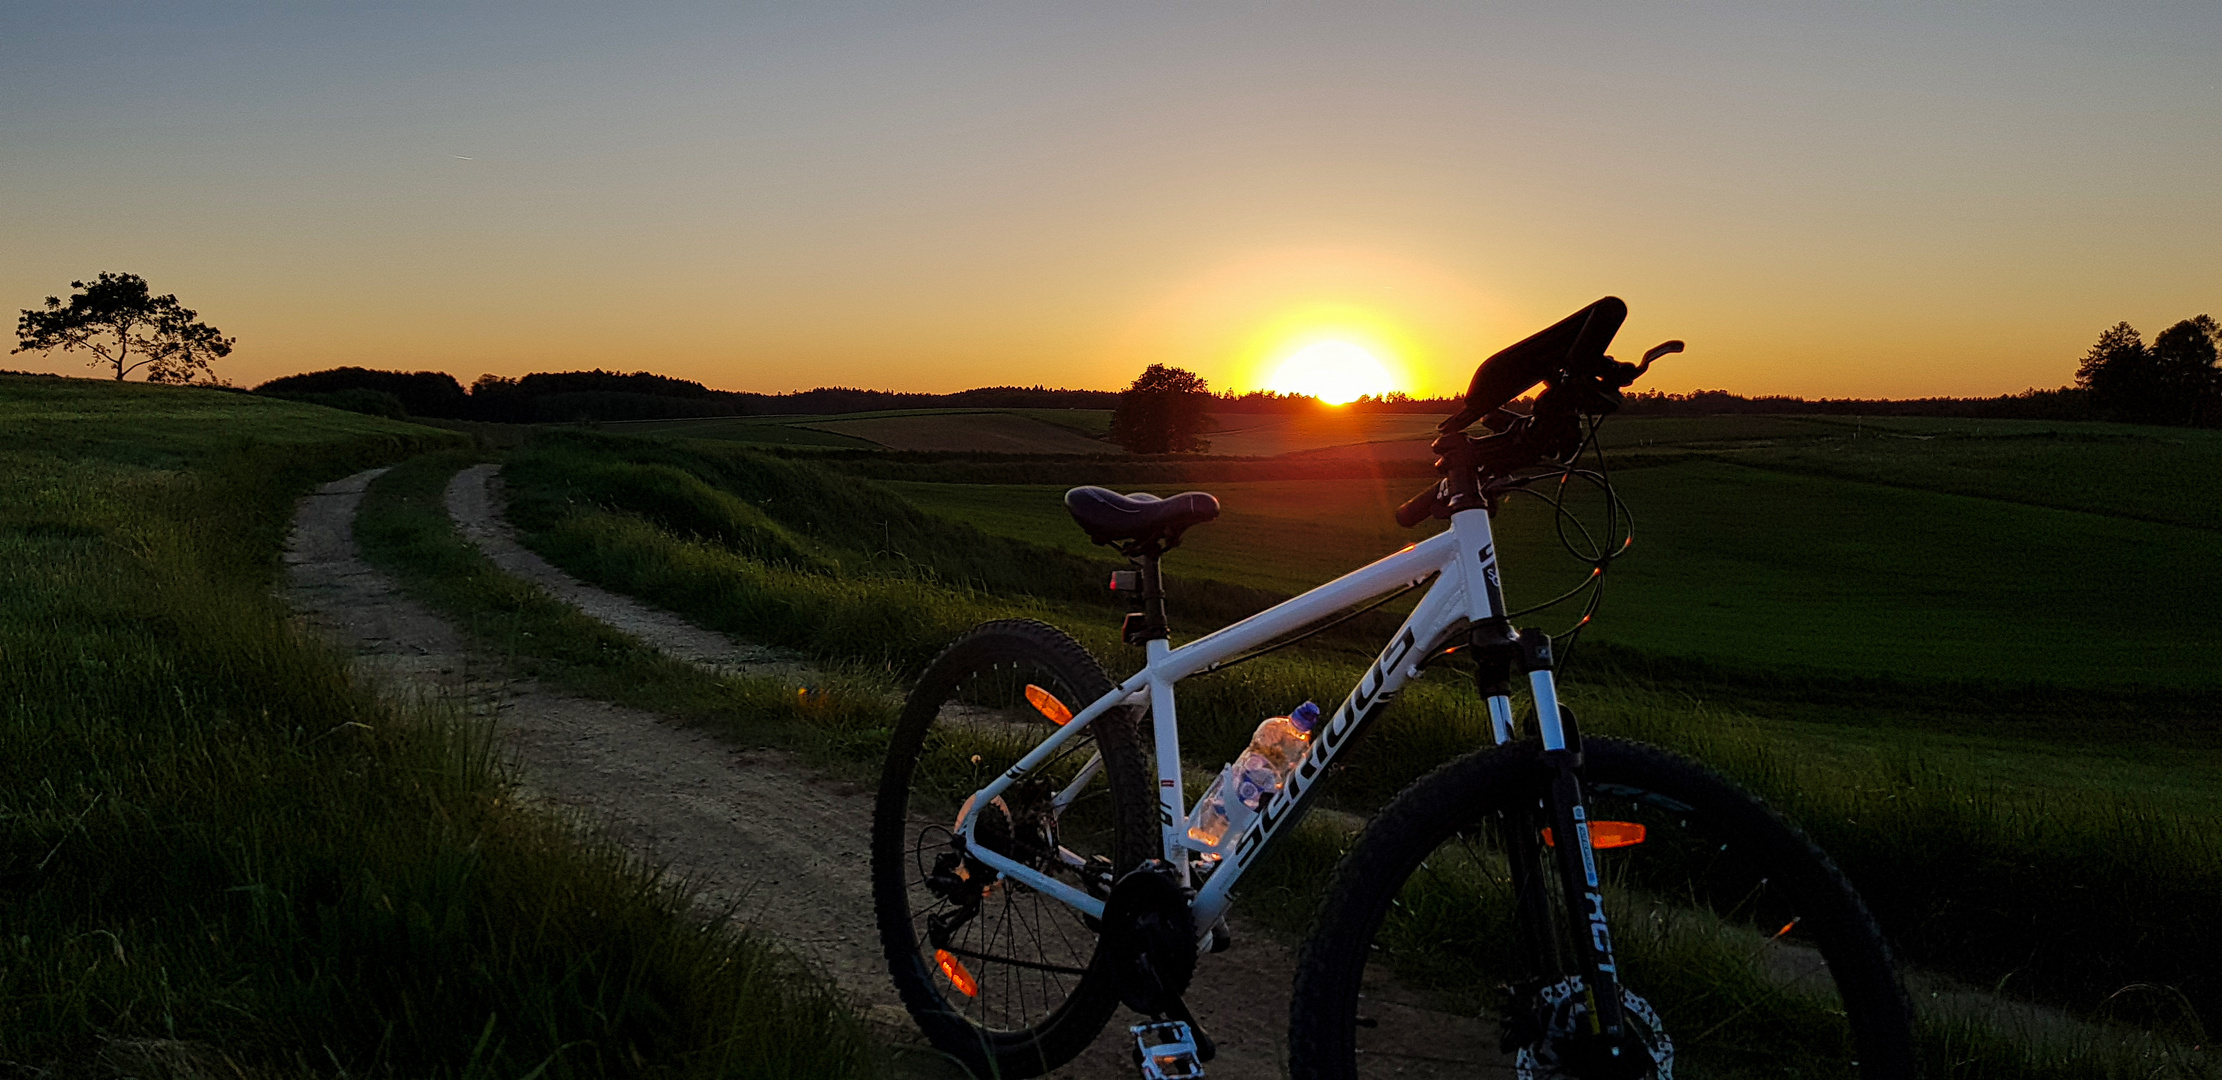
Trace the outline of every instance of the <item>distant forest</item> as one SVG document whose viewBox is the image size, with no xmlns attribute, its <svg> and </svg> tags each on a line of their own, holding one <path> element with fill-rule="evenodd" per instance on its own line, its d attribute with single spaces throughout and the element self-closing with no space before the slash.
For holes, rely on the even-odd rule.
<svg viewBox="0 0 2222 1080">
<path fill-rule="evenodd" d="M 989 408 L 1112 409 L 1118 392 L 1027 387 L 984 387 L 945 394 L 903 393 L 833 386 L 780 395 L 712 390 L 697 382 L 644 372 L 622 373 L 603 371 L 536 373 L 513 379 L 485 375 L 467 388 L 446 373 L 385 371 L 346 367 L 279 378 L 256 387 L 255 392 L 379 414 L 514 423 L 564 423 L 759 415 L 829 415 L 889 410 Z M 2086 386 L 1985 398 L 1819 399 L 1785 396 L 1746 397 L 1721 390 L 1701 390 L 1690 394 L 1637 393 L 1627 396 L 1622 415 L 1656 416 L 1785 413 L 2075 420 L 2107 418 L 2116 411 L 2098 408 Z M 1260 391 L 1216 396 L 1214 412 L 1298 412 L 1325 407 L 1312 397 Z M 1389 395 L 1352 402 L 1345 409 L 1440 414 L 1452 412 L 1454 399 Z"/>
</svg>

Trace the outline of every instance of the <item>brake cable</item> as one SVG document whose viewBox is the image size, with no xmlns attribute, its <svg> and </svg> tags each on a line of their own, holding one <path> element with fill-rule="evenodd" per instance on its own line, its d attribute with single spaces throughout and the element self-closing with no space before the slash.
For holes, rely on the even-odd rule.
<svg viewBox="0 0 2222 1080">
<path fill-rule="evenodd" d="M 1580 619 L 1561 638 L 1559 668 L 1565 667 L 1565 658 L 1601 603 L 1605 570 L 1632 546 L 1633 518 L 1611 484 L 1607 464 L 1597 436 L 1601 418 L 1586 417 L 1584 438 L 1571 459 L 1577 461 L 1585 450 L 1596 454 L 1597 469 L 1562 468 L 1506 481 L 1499 490 L 1503 495 L 1525 494 L 1553 507 L 1561 546 L 1578 560 L 1590 564 L 1593 571 L 1581 583 L 1552 599 L 1507 614 L 1508 620 L 1548 609 L 1589 590 L 1591 594 Z M 1434 574 L 1304 631 L 1241 656 L 1206 666 L 1197 675 L 1213 674 L 1297 644 L 1372 611 L 1434 580 Z M 1605 530 L 1608 534 L 1625 521 L 1621 544 L 1604 552 L 1587 526 L 1565 506 L 1565 487 L 1576 476 L 1603 492 L 1607 499 Z M 1560 493 L 1548 496 L 1530 489 L 1528 484 L 1556 477 Z M 1566 533 L 1566 522 L 1571 521 L 1590 551 L 1586 555 Z"/>
<path fill-rule="evenodd" d="M 1609 465 L 1598 436 L 1602 417 L 1585 417 L 1585 438 L 1563 468 L 1523 479 L 1519 485 L 1505 487 L 1505 494 L 1526 494 L 1554 507 L 1556 532 L 1564 549 L 1577 560 L 1588 563 L 1593 571 L 1582 582 L 1556 597 L 1509 614 L 1508 619 L 1551 608 L 1589 590 L 1580 618 L 1563 634 L 1556 637 L 1557 667 L 1563 672 L 1580 635 L 1600 608 L 1606 570 L 1632 547 L 1634 518 L 1610 481 Z M 1605 495 L 1605 520 L 1601 531 L 1607 536 L 1618 531 L 1621 542 L 1606 551 L 1595 535 L 1565 504 L 1567 486 L 1577 476 Z M 1526 484 L 1554 476 L 1558 478 L 1557 493 L 1548 496 L 1529 489 Z M 1596 469 L 1574 467 L 1585 451 L 1594 454 Z M 1566 529 L 1570 520 L 1587 550 L 1579 549 Z"/>
</svg>

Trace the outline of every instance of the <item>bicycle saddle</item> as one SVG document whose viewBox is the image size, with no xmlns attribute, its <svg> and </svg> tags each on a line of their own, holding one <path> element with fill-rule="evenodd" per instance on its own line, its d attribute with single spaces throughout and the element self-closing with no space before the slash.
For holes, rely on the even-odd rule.
<svg viewBox="0 0 2222 1080">
<path fill-rule="evenodd" d="M 1144 493 L 1122 495 L 1101 487 L 1086 486 L 1069 489 L 1064 500 L 1070 514 L 1097 545 L 1126 544 L 1176 546 L 1186 528 L 1215 519 L 1221 510 L 1217 498 L 1205 492 L 1187 492 L 1163 499 Z"/>
</svg>

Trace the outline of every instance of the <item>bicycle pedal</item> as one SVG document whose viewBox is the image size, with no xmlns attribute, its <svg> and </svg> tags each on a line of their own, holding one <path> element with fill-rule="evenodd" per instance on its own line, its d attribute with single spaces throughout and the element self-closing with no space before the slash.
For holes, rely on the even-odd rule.
<svg viewBox="0 0 2222 1080">
<path fill-rule="evenodd" d="M 1169 1020 L 1135 1024 L 1129 1030 L 1135 1040 L 1135 1054 L 1143 1080 L 1201 1080 L 1205 1075 L 1194 1036 L 1189 1024 L 1179 1021 Z"/>
</svg>

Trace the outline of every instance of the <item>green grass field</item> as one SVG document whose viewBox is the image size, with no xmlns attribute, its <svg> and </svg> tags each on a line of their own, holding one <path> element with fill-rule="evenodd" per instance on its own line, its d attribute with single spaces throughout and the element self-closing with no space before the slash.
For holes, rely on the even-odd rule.
<svg viewBox="0 0 2222 1080">
<path fill-rule="evenodd" d="M 1207 433 L 1212 453 L 1245 456 L 1268 456 L 1354 444 L 1388 441 L 1414 441 L 1423 445 L 1433 438 L 1439 414 L 1352 412 L 1346 410 L 1320 409 L 1293 413 L 1250 413 L 1218 412 L 1211 415 L 1216 427 Z"/>
<path fill-rule="evenodd" d="M 1102 438 L 1108 435 L 1113 415 L 1111 410 L 1093 409 L 1013 409 L 1008 411 L 1013 414 L 1067 429 L 1092 438 Z"/>
<path fill-rule="evenodd" d="M 2123 689 L 2210 690 L 2222 684 L 2222 626 L 2208 614 L 2222 601 L 2222 566 L 2204 557 L 2215 535 L 2197 524 L 2213 511 L 2222 438 L 2133 439 L 2105 429 L 2077 438 L 2013 431 L 1996 435 L 1853 440 L 1838 423 L 1763 417 L 1629 421 L 1620 442 L 1684 459 L 1618 473 L 1615 484 L 1636 516 L 1636 547 L 1612 569 L 1605 613 L 1587 634 L 1649 655 L 1765 671 Z M 1167 567 L 1284 593 L 1299 592 L 1424 536 L 1395 527 L 1391 511 L 1424 481 L 1198 483 L 1221 497 L 1223 518 L 1193 531 Z M 1090 547 L 1061 507 L 1062 485 L 896 484 L 919 505 L 992 532 L 1078 553 Z M 1511 602 L 1521 606 L 1555 595 L 1586 571 L 1561 551 L 1547 506 L 1515 498 L 1497 520 Z M 2099 459 L 2071 466 L 2065 459 L 2078 450 Z"/>
<path fill-rule="evenodd" d="M 1117 453 L 1117 447 L 1096 440 L 1108 430 L 1110 414 L 1104 410 L 1012 409 L 926 409 L 811 415 L 731 417 L 621 422 L 603 426 L 612 433 L 724 441 L 761 445 L 1024 454 L 1058 453 L 1069 454 Z"/>
<path fill-rule="evenodd" d="M 1593 730 L 1633 736 L 1698 755 L 1765 795 L 1838 856 L 1903 948 L 1921 964 L 1987 986 L 2006 978 L 2025 995 L 2074 1012 L 2147 1022 L 2175 1032 L 2181 1015 L 2109 997 L 2131 982 L 2167 986 L 2204 1010 L 2222 998 L 2206 958 L 2222 958 L 2222 938 L 2193 913 L 2222 882 L 2222 851 L 2203 827 L 2216 809 L 2217 763 L 2202 728 L 2169 730 L 2199 708 L 2197 691 L 2064 692 L 1914 676 L 1887 684 L 1785 666 L 1768 673 L 1653 661 L 1619 644 L 1570 672 L 1567 692 Z M 1003 491 L 992 485 L 891 486 L 717 443 L 631 442 L 579 433 L 552 433 L 511 460 L 512 514 L 542 553 L 590 580 L 834 660 L 911 672 L 962 624 L 1021 613 L 1066 625 L 1118 671 L 1134 663 L 1096 589 L 1105 561 L 1064 517 L 1053 486 Z M 1229 514 L 1171 557 L 1186 570 L 1293 588 L 1312 583 L 1288 567 L 1340 568 L 1352 549 L 1374 554 L 1407 539 L 1384 515 L 1407 480 L 1376 483 L 1210 485 L 1230 500 Z M 1339 698 L 1363 662 L 1347 645 L 1330 642 L 1183 685 L 1183 741 L 1202 763 L 1231 754 L 1257 719 L 1305 698 Z M 1423 770 L 1480 742 L 1482 718 L 1456 676 L 1417 683 L 1329 785 L 1335 807 L 1362 814 Z M 1256 910 L 1295 932 L 1339 841 L 1325 835 L 1275 854 L 1255 891 L 1268 898 Z M 1805 483 L 1817 480 L 1694 454 L 1685 445 L 1626 475 L 1633 482 L 1719 488 L 1722 476 Z M 2071 1056 L 2028 1069 L 1955 1058 L 1949 1034 L 1935 1034 L 1940 1073 L 1957 1076 L 2106 1075 L 2097 1058 Z M 1195 633 L 1236 594 L 1213 595 L 1206 576 L 1175 587 L 1175 627 Z M 1270 571 L 1207 547 L 1211 533 L 1252 538 L 1277 555 Z M 1746 528 L 1780 528 L 1782 514 L 1755 514 Z M 1943 495 L 1869 484 L 1884 497 Z M 1745 453 L 1754 440 L 1700 433 Z"/>
<path fill-rule="evenodd" d="M 40 1076 L 835 1076 L 870 1072 L 878 1056 L 853 1016 L 795 963 L 732 924 L 704 924 L 681 888 L 609 845 L 519 808 L 487 728 L 447 708 L 392 704 L 350 675 L 344 657 L 304 634 L 277 597 L 278 554 L 297 498 L 317 482 L 463 442 L 451 434 L 318 407 L 205 389 L 0 376 L 0 757 L 0 1061 Z"/>
<path fill-rule="evenodd" d="M 1118 448 L 1070 429 L 1007 412 L 981 412 L 968 414 L 894 416 L 870 418 L 840 416 L 823 418 L 810 426 L 816 429 L 865 439 L 895 451 L 1090 455 L 1116 453 Z"/>
<path fill-rule="evenodd" d="M 690 419 L 615 422 L 602 425 L 603 429 L 615 433 L 644 436 L 670 436 L 778 446 L 818 446 L 848 449 L 875 449 L 877 444 L 855 437 L 817 430 L 803 425 L 819 418 L 806 416 L 784 417 L 722 417 Z"/>
</svg>

